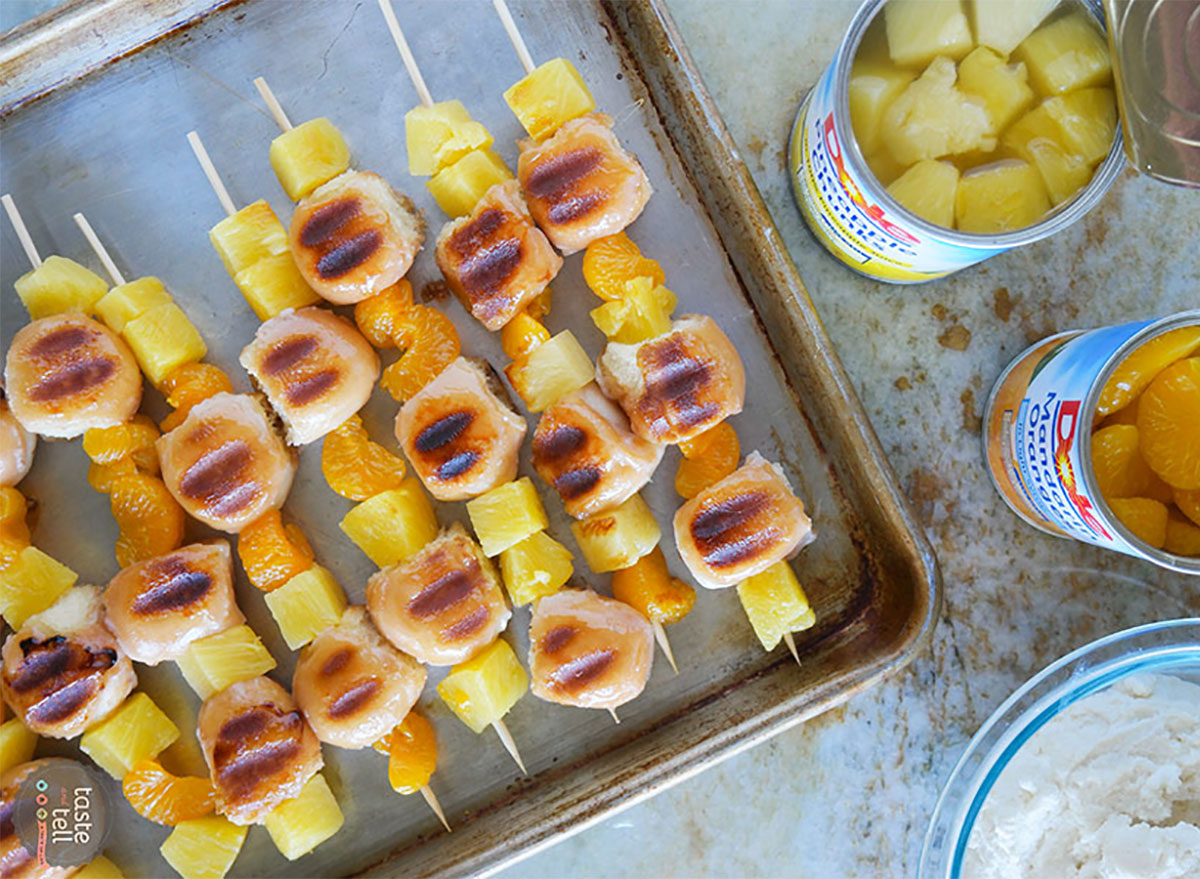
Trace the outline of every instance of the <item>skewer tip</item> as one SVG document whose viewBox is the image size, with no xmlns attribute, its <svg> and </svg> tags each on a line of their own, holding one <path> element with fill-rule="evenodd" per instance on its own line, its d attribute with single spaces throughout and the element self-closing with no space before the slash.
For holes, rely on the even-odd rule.
<svg viewBox="0 0 1200 879">
<path fill-rule="evenodd" d="M 76 212 L 73 216 L 74 221 L 79 228 L 95 254 L 103 265 L 114 285 L 125 285 L 125 279 L 104 245 L 82 212 Z"/>
<path fill-rule="evenodd" d="M 522 66 L 527 74 L 532 73 L 536 68 L 531 55 L 518 29 L 505 0 L 493 0 L 493 6 L 498 15 Z"/>
<path fill-rule="evenodd" d="M 35 269 L 41 266 L 42 260 L 11 194 L 5 193 L 0 198 L 2 204 L 12 224 L 28 260 Z"/>
<path fill-rule="evenodd" d="M 783 638 L 797 665 L 802 665 L 798 653 L 794 638 L 792 632 L 785 632 Z"/>
<path fill-rule="evenodd" d="M 662 650 L 672 668 L 677 675 L 680 673 L 668 638 L 665 629 L 662 624 L 656 621 L 652 621 L 652 626 L 657 643 Z"/>
<path fill-rule="evenodd" d="M 529 774 L 518 750 L 515 742 L 503 720 L 500 719 L 493 722 L 492 726 L 500 738 L 503 745 L 525 775 Z"/>
<path fill-rule="evenodd" d="M 613 708 L 609 708 L 607 709 L 611 716 L 614 722 L 619 725 L 621 721 L 615 709 Z"/>
<path fill-rule="evenodd" d="M 443 825 L 447 832 L 452 832 L 452 829 L 447 820 L 443 810 L 435 794 L 429 786 L 425 785 L 418 789 L 428 805 Z"/>
</svg>

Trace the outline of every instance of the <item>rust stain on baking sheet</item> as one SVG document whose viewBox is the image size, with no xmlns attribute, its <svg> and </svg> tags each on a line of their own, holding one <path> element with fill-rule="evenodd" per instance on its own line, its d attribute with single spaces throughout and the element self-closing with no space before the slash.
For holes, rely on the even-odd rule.
<svg viewBox="0 0 1200 879">
<path fill-rule="evenodd" d="M 957 351 L 965 351 L 970 343 L 972 334 L 968 329 L 957 323 L 955 323 L 938 336 L 938 340 L 939 344 L 949 349 Z"/>
</svg>

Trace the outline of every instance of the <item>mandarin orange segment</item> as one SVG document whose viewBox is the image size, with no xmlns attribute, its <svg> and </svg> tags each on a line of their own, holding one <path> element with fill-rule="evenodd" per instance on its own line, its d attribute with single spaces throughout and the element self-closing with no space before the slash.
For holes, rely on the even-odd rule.
<svg viewBox="0 0 1200 879">
<path fill-rule="evenodd" d="M 232 392 L 233 388 L 231 380 L 225 372 L 215 365 L 199 362 L 194 362 L 180 366 L 167 375 L 161 389 L 168 404 L 175 410 L 160 423 L 164 432 L 170 431 L 186 418 L 192 407 L 215 394 L 223 392 Z"/>
<path fill-rule="evenodd" d="M 109 487 L 110 508 L 120 530 L 115 549 L 117 562 L 123 567 L 166 553 L 182 544 L 186 515 L 159 477 L 138 473 L 117 477 Z"/>
<path fill-rule="evenodd" d="M 1179 360 L 1160 372 L 1147 388 L 1139 403 L 1137 424 L 1142 455 L 1155 473 L 1174 488 L 1189 490 L 1200 489 L 1200 356 Z"/>
<path fill-rule="evenodd" d="M 87 480 L 94 490 L 106 494 L 112 490 L 113 483 L 120 477 L 134 475 L 139 471 L 131 458 L 123 458 L 108 464 L 94 464 L 89 465 Z"/>
<path fill-rule="evenodd" d="M 519 361 L 540 345 L 550 339 L 550 333 L 544 324 L 530 316 L 527 312 L 520 312 L 501 329 L 501 343 L 506 354 L 512 361 Z"/>
<path fill-rule="evenodd" d="M 1091 436 L 1091 457 L 1098 488 L 1104 497 L 1149 497 L 1164 503 L 1171 503 L 1171 488 L 1156 475 L 1145 462 L 1140 454 L 1138 428 L 1134 426 L 1118 424 L 1102 428 Z"/>
<path fill-rule="evenodd" d="M 157 426 L 147 415 L 137 414 L 128 422 L 109 427 L 88 429 L 83 436 L 83 450 L 95 464 L 111 464 L 123 458 L 131 458 L 138 469 L 156 475 L 159 469 L 158 459 L 154 444 L 161 434 Z"/>
<path fill-rule="evenodd" d="M 1168 552 L 1178 555 L 1193 557 L 1200 556 L 1200 527 L 1182 516 L 1172 512 L 1168 517 L 1164 544 L 1163 548 Z"/>
<path fill-rule="evenodd" d="M 1143 344 L 1118 365 L 1103 387 L 1097 406 L 1097 412 L 1102 416 L 1111 414 L 1131 403 L 1154 379 L 1157 375 L 1173 363 L 1190 355 L 1200 347 L 1200 326 L 1180 328 L 1163 334 Z"/>
<path fill-rule="evenodd" d="M 282 514 L 276 509 L 264 514 L 240 532 L 237 543 L 238 556 L 250 582 L 262 592 L 270 592 L 282 586 L 294 577 L 310 568 L 314 563 L 314 554 L 306 537 L 296 525 L 283 523 Z"/>
<path fill-rule="evenodd" d="M 396 336 L 398 342 L 406 349 L 400 358 L 385 369 L 381 381 L 381 386 L 399 402 L 407 400 L 440 374 L 460 354 L 460 340 L 454 325 L 446 315 L 433 307 L 416 305 Z"/>
<path fill-rule="evenodd" d="M 1164 504 L 1149 498 L 1105 498 L 1106 502 L 1116 517 L 1138 538 L 1153 547 L 1161 549 L 1165 542 L 1168 517 L 1168 510 Z"/>
<path fill-rule="evenodd" d="M 405 278 L 401 280 L 377 294 L 357 303 L 354 309 L 354 319 L 361 333 L 377 348 L 397 347 L 396 338 L 414 306 L 412 286 Z"/>
<path fill-rule="evenodd" d="M 546 286 L 535 298 L 528 303 L 525 310 L 532 318 L 538 321 L 542 321 L 550 312 L 552 303 L 552 290 L 550 286 Z"/>
<path fill-rule="evenodd" d="M 592 292 L 602 299 L 609 301 L 620 299 L 624 295 L 626 282 L 639 277 L 650 277 L 656 286 L 665 283 L 665 273 L 656 261 L 643 256 L 636 243 L 623 231 L 613 235 L 598 239 L 587 246 L 583 261 L 583 272 L 585 280 Z"/>
<path fill-rule="evenodd" d="M 409 796 L 428 784 L 437 764 L 437 745 L 432 727 L 426 719 L 415 711 L 410 711 L 401 723 L 385 738 L 388 759 L 388 776 L 390 784 L 397 793 Z M 380 750 L 380 742 L 375 747 Z"/>
<path fill-rule="evenodd" d="M 122 782 L 122 790 L 127 800 L 138 814 L 152 822 L 168 826 L 175 826 L 181 822 L 202 817 L 213 812 L 215 807 L 215 795 L 213 786 L 209 778 L 172 775 L 155 760 L 146 759 L 138 762 L 125 776 Z"/>
<path fill-rule="evenodd" d="M 735 430 L 728 423 L 723 422 L 696 437 L 679 445 L 685 459 L 680 462 L 675 478 L 675 489 L 684 498 L 693 498 L 706 488 L 725 478 L 736 470 L 740 456 L 740 443 Z"/>
<path fill-rule="evenodd" d="M 399 487 L 404 480 L 406 469 L 404 461 L 370 439 L 360 417 L 356 414 L 324 437 L 321 464 L 326 481 L 335 492 L 351 500 L 364 501 L 382 492 Z"/>
<path fill-rule="evenodd" d="M 1189 490 L 1173 489 L 1173 499 L 1176 506 L 1184 515 L 1198 525 L 1200 525 L 1200 490 Z"/>
<path fill-rule="evenodd" d="M 696 597 L 694 588 L 679 579 L 670 577 L 662 550 L 656 546 L 651 552 L 641 558 L 631 566 L 614 572 L 612 584 L 613 596 L 636 609 L 648 619 L 663 625 L 673 624 L 684 618 L 694 605 Z"/>
</svg>

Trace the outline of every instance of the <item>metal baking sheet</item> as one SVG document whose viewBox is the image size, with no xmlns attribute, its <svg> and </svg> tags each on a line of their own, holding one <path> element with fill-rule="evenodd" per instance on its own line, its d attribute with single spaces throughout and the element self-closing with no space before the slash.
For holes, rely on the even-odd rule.
<svg viewBox="0 0 1200 879">
<path fill-rule="evenodd" d="M 311 854 L 289 865 L 261 829 L 252 829 L 231 876 L 421 875 L 486 873 L 825 709 L 901 667 L 927 640 L 939 603 L 937 564 L 903 499 L 792 263 L 664 9 L 652 2 L 554 4 L 515 1 L 512 8 L 536 61 L 563 54 L 575 63 L 654 183 L 656 194 L 630 234 L 663 265 L 681 310 L 713 314 L 741 351 L 750 381 L 746 410 L 734 420 L 744 447 L 781 461 L 812 514 L 819 537 L 795 562 L 819 622 L 798 638 L 802 668 L 782 649 L 764 654 L 731 591 L 701 593 L 694 613 L 669 631 L 682 671 L 677 677 L 660 657 L 644 695 L 622 709 L 619 727 L 604 713 L 568 709 L 526 696 L 506 718 L 532 774 L 521 777 L 491 730 L 476 737 L 446 710 L 432 689 L 443 673 L 434 670 L 421 705 L 436 727 L 441 760 L 432 784 L 456 830 L 447 836 L 418 797 L 400 798 L 389 789 L 380 755 L 325 747 L 326 774 L 347 816 L 342 832 Z M 276 129 L 250 81 L 265 75 L 294 121 L 327 114 L 344 131 L 358 167 L 377 171 L 414 198 L 436 231 L 443 218 L 421 182 L 407 176 L 402 116 L 417 100 L 374 3 L 334 0 L 318 3 L 77 0 L 57 16 L 16 31 L 0 47 L 3 139 L 0 190 L 13 193 L 42 252 L 67 255 L 100 270 L 70 218 L 83 210 L 127 274 L 160 276 L 206 337 L 212 359 L 249 387 L 235 360 L 258 324 L 206 239 L 221 212 L 183 137 L 198 129 L 236 202 L 266 197 L 283 218 L 292 210 L 266 159 Z M 457 97 L 494 133 L 498 151 L 512 164 L 521 130 L 499 95 L 522 71 L 487 0 L 403 0 L 396 8 L 435 99 Z M 35 542 L 79 571 L 84 582 L 103 583 L 117 571 L 111 550 L 116 533 L 105 499 L 86 486 L 87 461 L 78 442 L 43 443 L 24 489 L 41 504 Z M 319 445 L 303 450 L 299 477 L 284 510 L 301 523 L 321 560 L 359 602 L 372 566 L 336 528 L 349 503 L 328 490 L 319 472 Z M 107 851 L 130 875 L 170 875 L 156 850 L 168 831 L 136 818 L 112 784 L 119 817 Z M 182 768 L 201 769 L 191 730 L 198 702 L 172 666 L 138 670 L 144 686 L 186 731 L 169 756 Z M 594 357 L 602 348 L 576 254 L 555 281 L 551 331 L 571 328 Z M 4 224 L 0 244 L 0 336 L 5 346 L 26 318 L 11 284 L 27 267 L 13 231 Z M 287 683 L 294 663 L 259 595 L 240 577 L 238 600 L 280 663 L 274 677 Z M 679 454 L 671 449 L 645 495 L 667 534 L 678 499 L 671 484 Z M 446 300 L 467 352 L 504 364 L 498 340 Z M 374 436 L 390 444 L 396 404 L 379 391 L 364 412 Z M 558 499 L 543 492 L 555 536 L 576 551 Z M 418 291 L 438 276 L 428 244 L 410 275 Z M 529 613 L 519 608 L 506 635 L 524 656 Z M 439 505 L 441 522 L 467 521 L 461 504 Z M 669 538 L 663 545 L 673 572 L 685 573 Z M 586 575 L 581 561 L 577 573 L 603 592 L 610 578 Z M 160 416 L 163 402 L 151 391 L 144 408 Z M 46 752 L 71 753 L 75 746 L 41 743 Z"/>
</svg>

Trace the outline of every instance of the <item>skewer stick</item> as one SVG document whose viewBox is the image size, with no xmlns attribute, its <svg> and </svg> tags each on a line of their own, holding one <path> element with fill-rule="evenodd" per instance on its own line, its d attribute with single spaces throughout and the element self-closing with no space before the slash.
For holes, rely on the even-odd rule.
<svg viewBox="0 0 1200 879">
<path fill-rule="evenodd" d="M 502 743 L 519 767 L 524 775 L 528 775 L 528 772 L 517 748 L 516 744 L 503 720 L 500 719 L 493 722 L 492 725 L 501 740 Z"/>
<path fill-rule="evenodd" d="M 679 672 L 667 634 L 662 624 L 656 621 L 652 621 L 652 625 L 655 637 L 659 646 L 677 675 Z"/>
<path fill-rule="evenodd" d="M 433 106 L 434 102 L 431 94 L 420 72 L 410 48 L 396 17 L 390 0 L 378 0 L 379 4 L 389 30 L 400 54 L 405 67 L 422 104 L 427 107 Z"/>
<path fill-rule="evenodd" d="M 783 638 L 787 646 L 798 665 L 802 665 L 798 653 L 794 638 L 792 632 L 785 632 Z"/>
<path fill-rule="evenodd" d="M 187 134 L 187 139 L 214 192 L 229 217 L 238 211 L 222 181 L 197 132 L 193 130 Z"/>
<path fill-rule="evenodd" d="M 289 131 L 294 127 L 288 118 L 283 108 L 264 78 L 260 76 L 252 80 L 254 84 L 278 125 L 284 132 Z"/>
<path fill-rule="evenodd" d="M 621 722 L 619 717 L 615 709 L 611 707 L 607 709 L 613 719 L 615 723 L 619 725 Z"/>
<path fill-rule="evenodd" d="M 526 73 L 531 73 L 536 67 L 529 51 L 504 0 L 493 0 L 494 7 L 500 19 Z"/>
<path fill-rule="evenodd" d="M 426 785 L 419 788 L 419 792 L 423 797 L 430 808 L 439 819 L 442 824 L 448 832 L 452 832 L 452 829 L 448 823 L 441 806 L 436 796 L 429 786 Z"/>
<path fill-rule="evenodd" d="M 17 235 L 23 249 L 34 270 L 42 265 L 42 260 L 14 201 L 10 194 L 4 194 L 0 199 Z"/>
<path fill-rule="evenodd" d="M 120 286 L 126 283 L 125 279 L 102 242 L 86 218 L 81 212 L 73 214 L 73 218 L 96 255 L 99 259 L 115 285 Z"/>
</svg>

